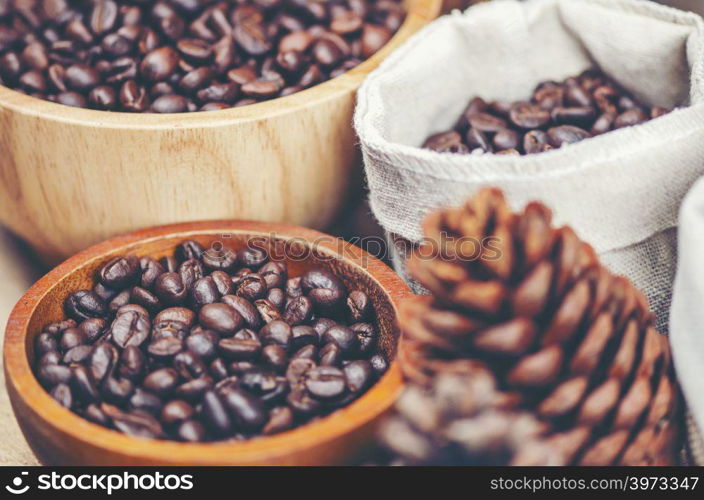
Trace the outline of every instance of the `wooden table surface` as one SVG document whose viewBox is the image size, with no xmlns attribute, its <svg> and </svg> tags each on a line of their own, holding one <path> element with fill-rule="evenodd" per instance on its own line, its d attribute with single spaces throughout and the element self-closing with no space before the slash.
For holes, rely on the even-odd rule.
<svg viewBox="0 0 704 500">
<path fill-rule="evenodd" d="M 28 252 L 17 241 L 4 231 L 0 229 L 0 345 L 3 341 L 7 318 L 15 303 L 29 286 L 42 274 L 27 256 Z M 0 356 L 0 429 L 2 429 L 2 444 L 0 444 L 0 465 L 14 465 L 19 466 L 38 465 L 38 461 L 28 446 L 18 426 L 13 414 L 5 388 L 4 374 L 2 368 L 2 359 Z"/>
</svg>

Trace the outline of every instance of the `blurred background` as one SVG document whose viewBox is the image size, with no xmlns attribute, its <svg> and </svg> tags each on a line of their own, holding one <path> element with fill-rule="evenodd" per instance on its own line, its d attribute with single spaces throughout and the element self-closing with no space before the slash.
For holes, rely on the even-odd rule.
<svg viewBox="0 0 704 500">
<path fill-rule="evenodd" d="M 4 326 L 12 307 L 29 286 L 47 271 L 36 260 L 27 247 L 6 231 L 0 228 L 0 344 L 4 333 Z M 12 413 L 4 388 L 3 372 L 0 368 L 0 430 L 4 432 L 3 443 L 0 447 L 0 465 L 35 465 L 37 462 L 22 436 Z M 357 237 L 370 236 L 382 237 L 383 233 L 377 225 L 366 203 L 366 194 L 362 191 L 350 203 L 335 223 L 328 229 L 329 233 L 349 240 Z M 704 0 L 661 0 L 660 2 L 680 9 L 693 11 L 704 15 Z M 467 0 L 446 0 L 446 10 L 465 7 L 471 2 Z"/>
</svg>

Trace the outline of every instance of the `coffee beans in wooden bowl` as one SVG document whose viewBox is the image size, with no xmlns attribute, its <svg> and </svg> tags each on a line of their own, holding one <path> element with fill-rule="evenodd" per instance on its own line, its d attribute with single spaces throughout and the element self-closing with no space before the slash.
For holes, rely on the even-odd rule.
<svg viewBox="0 0 704 500">
<path fill-rule="evenodd" d="M 65 320 L 47 325 L 34 341 L 35 374 L 42 385 L 58 403 L 93 422 L 135 437 L 192 442 L 238 440 L 285 431 L 346 406 L 363 394 L 387 370 L 387 358 L 378 347 L 374 306 L 364 291 L 349 289 L 330 269 L 312 268 L 293 278 L 285 262 L 270 258 L 263 248 L 249 245 L 235 252 L 205 247 L 193 239 L 179 244 L 172 254 L 160 259 L 123 255 L 113 257 L 99 267 L 93 289 L 74 290 L 64 301 Z"/>
<path fill-rule="evenodd" d="M 598 70 L 588 70 L 576 77 L 571 77 L 561 82 L 549 81 L 538 84 L 529 100 L 514 102 L 497 101 L 487 102 L 480 97 L 473 97 L 452 130 L 432 135 L 425 142 L 423 147 L 439 152 L 466 154 L 536 154 L 577 142 L 621 128 L 640 124 L 668 113 L 668 109 L 645 106 Z"/>
<path fill-rule="evenodd" d="M 154 2 L 99 0 L 88 2 L 73 0 L 0 0 L 0 83 L 33 96 L 71 106 L 101 110 L 165 113 L 215 110 L 249 104 L 294 93 L 339 75 L 353 68 L 383 47 L 404 21 L 404 11 L 399 0 L 240 0 L 233 2 L 206 0 L 161 0 Z"/>
</svg>

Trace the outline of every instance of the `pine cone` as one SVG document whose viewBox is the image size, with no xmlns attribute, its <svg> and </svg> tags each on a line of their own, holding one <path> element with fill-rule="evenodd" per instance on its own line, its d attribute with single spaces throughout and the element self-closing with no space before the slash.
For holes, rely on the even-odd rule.
<svg viewBox="0 0 704 500">
<path fill-rule="evenodd" d="M 675 382 L 667 339 L 656 331 L 646 298 L 623 277 L 613 275 L 601 265 L 593 249 L 579 239 L 570 227 L 553 228 L 550 210 L 540 203 L 530 203 L 522 213 L 512 213 L 499 189 L 483 189 L 463 207 L 432 213 L 422 225 L 427 242 L 409 259 L 408 270 L 432 295 L 415 297 L 402 306 L 400 317 L 404 338 L 399 356 L 404 373 L 411 383 L 430 389 L 439 374 L 449 373 L 460 360 L 471 360 L 486 366 L 495 377 L 503 411 L 528 412 L 546 426 L 547 430 L 539 440 L 557 450 L 566 463 L 590 465 L 624 464 L 628 465 L 673 463 L 678 436 L 678 392 Z M 532 461 L 515 453 L 510 461 L 523 463 Z"/>
<path fill-rule="evenodd" d="M 496 381 L 491 372 L 481 365 L 467 361 L 454 362 L 451 369 L 433 378 L 431 386 L 427 388 L 413 383 L 407 388 L 397 402 L 395 415 L 385 421 L 379 433 L 382 442 L 395 458 L 392 463 L 396 465 L 440 464 L 484 465 L 508 463 L 515 457 L 529 458 L 531 462 L 525 462 L 520 465 L 564 465 L 564 459 L 556 448 L 546 444 L 544 440 L 548 426 L 529 413 L 503 408 L 500 393 L 496 391 Z"/>
</svg>

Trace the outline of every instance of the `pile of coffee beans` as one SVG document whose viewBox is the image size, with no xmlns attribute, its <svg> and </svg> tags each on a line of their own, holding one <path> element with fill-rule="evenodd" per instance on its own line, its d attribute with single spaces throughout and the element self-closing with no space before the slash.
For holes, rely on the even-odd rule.
<svg viewBox="0 0 704 500">
<path fill-rule="evenodd" d="M 214 110 L 245 105 L 294 93 L 344 73 L 378 51 L 402 24 L 405 16 L 399 0 L 73 0 L 0 0 L 0 83 L 33 96 L 71 106 L 101 110 L 166 113 Z"/>
<path fill-rule="evenodd" d="M 562 82 L 548 81 L 539 84 L 528 101 L 511 102 L 499 101 L 487 102 L 479 97 L 472 99 L 455 126 L 453 130 L 433 135 L 425 141 L 424 148 L 444 153 L 473 154 L 536 154 L 573 143 L 617 129 L 642 123 L 666 114 L 669 110 L 659 107 L 648 108 L 597 70 L 589 70 L 576 77 L 570 77 Z"/>
<path fill-rule="evenodd" d="M 387 370 L 387 360 L 378 348 L 375 314 L 369 297 L 360 290 L 349 291 L 336 275 L 324 269 L 312 269 L 297 277 L 288 277 L 286 263 L 269 259 L 266 251 L 251 245 L 235 253 L 221 248 L 206 250 L 195 241 L 186 241 L 177 247 L 175 255 L 158 260 L 150 257 L 122 256 L 109 260 L 99 270 L 94 289 L 76 291 L 67 297 L 63 307 L 69 319 L 46 326 L 35 339 L 36 377 L 57 402 L 89 420 L 133 436 L 191 442 L 237 440 L 282 432 L 347 405 L 366 391 Z"/>
</svg>

